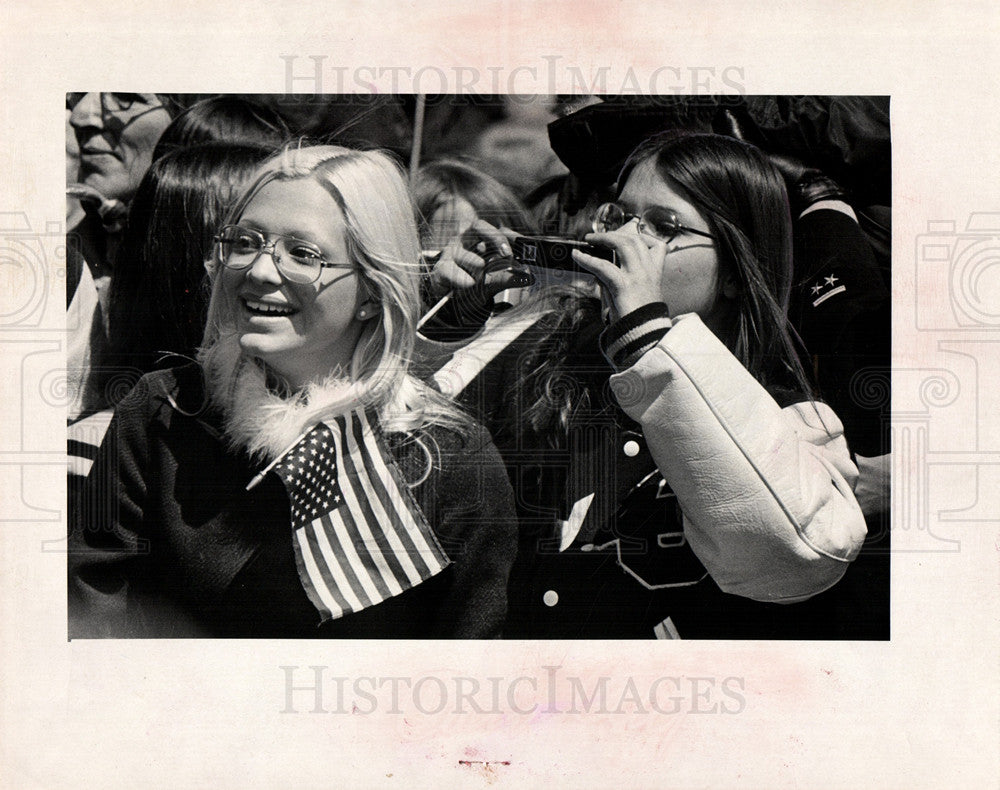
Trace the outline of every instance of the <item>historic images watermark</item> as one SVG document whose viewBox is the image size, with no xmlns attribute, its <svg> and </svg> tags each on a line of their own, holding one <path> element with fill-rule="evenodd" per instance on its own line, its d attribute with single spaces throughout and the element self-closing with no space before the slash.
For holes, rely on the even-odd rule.
<svg viewBox="0 0 1000 790">
<path fill-rule="evenodd" d="M 480 677 L 464 675 L 429 674 L 418 676 L 344 676 L 325 665 L 280 665 L 282 713 L 341 714 L 369 715 L 374 713 L 401 714 L 416 712 L 426 715 L 451 714 L 629 714 L 675 715 L 680 714 L 741 714 L 747 706 L 744 677 L 738 676 L 710 676 L 670 675 L 651 677 L 564 674 L 561 666 L 543 666 L 538 674 Z"/>
<path fill-rule="evenodd" d="M 535 64 L 489 67 L 428 65 L 415 68 L 408 66 L 338 65 L 336 59 L 324 54 L 298 55 L 283 55 L 285 92 L 292 100 L 303 93 L 322 94 L 387 94 L 410 93 L 467 95 L 474 94 L 509 94 L 515 102 L 518 96 L 543 93 L 557 93 L 609 95 L 680 95 L 745 94 L 745 69 L 740 66 L 691 66 L 661 65 L 647 72 L 632 67 L 616 68 L 605 66 L 587 69 L 568 63 L 562 55 L 542 55 Z"/>
</svg>

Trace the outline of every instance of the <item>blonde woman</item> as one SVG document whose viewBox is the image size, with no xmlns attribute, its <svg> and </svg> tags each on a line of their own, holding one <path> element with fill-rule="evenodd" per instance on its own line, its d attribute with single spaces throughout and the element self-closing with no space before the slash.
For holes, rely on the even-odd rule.
<svg viewBox="0 0 1000 790">
<path fill-rule="evenodd" d="M 119 406 L 86 488 L 84 507 L 70 537 L 70 636 L 399 637 L 497 637 L 505 615 L 507 578 L 515 550 L 515 516 L 507 475 L 487 434 L 408 371 L 419 301 L 419 244 L 410 200 L 398 167 L 384 154 L 319 145 L 287 150 L 266 162 L 217 235 L 208 323 L 197 364 L 146 376 Z"/>
</svg>

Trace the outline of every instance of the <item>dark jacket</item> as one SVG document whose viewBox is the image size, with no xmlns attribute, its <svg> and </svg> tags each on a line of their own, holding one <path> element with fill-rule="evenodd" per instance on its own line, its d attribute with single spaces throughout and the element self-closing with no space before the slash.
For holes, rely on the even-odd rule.
<svg viewBox="0 0 1000 790">
<path fill-rule="evenodd" d="M 146 375 L 119 405 L 70 526 L 69 587 L 70 637 L 270 637 L 486 638 L 499 636 L 506 610 L 506 582 L 516 549 L 515 520 L 511 490 L 499 457 L 486 431 L 477 425 L 466 439 L 443 429 L 428 429 L 426 443 L 438 457 L 429 477 L 411 491 L 452 563 L 436 576 L 380 604 L 323 624 L 302 588 L 295 565 L 287 493 L 273 473 L 249 493 L 244 488 L 261 466 L 227 449 L 220 436 L 219 418 L 208 411 L 189 417 L 169 403 L 168 393 L 185 412 L 198 412 L 204 396 L 200 370 L 192 365 Z M 416 444 L 389 437 L 390 448 L 406 481 L 419 480 L 426 466 L 426 455 Z"/>
</svg>

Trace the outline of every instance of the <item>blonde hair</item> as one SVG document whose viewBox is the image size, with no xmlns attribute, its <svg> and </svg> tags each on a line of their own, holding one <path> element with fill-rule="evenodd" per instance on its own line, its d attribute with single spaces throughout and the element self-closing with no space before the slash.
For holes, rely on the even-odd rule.
<svg viewBox="0 0 1000 790">
<path fill-rule="evenodd" d="M 302 422 L 315 421 L 360 405 L 376 413 L 385 432 L 410 433 L 432 424 L 464 432 L 470 421 L 453 402 L 410 373 L 420 305 L 419 279 L 421 268 L 420 250 L 411 196 L 407 189 L 401 167 L 385 153 L 324 145 L 288 147 L 263 163 L 256 178 L 230 210 L 226 223 L 237 223 L 248 205 L 267 183 L 312 178 L 330 194 L 342 212 L 346 230 L 346 245 L 366 295 L 381 302 L 379 314 L 366 322 L 352 356 L 348 377 L 352 386 L 339 388 L 344 398 L 316 398 L 315 409 L 307 408 L 302 412 Z M 221 264 L 213 259 L 209 266 L 212 289 L 205 335 L 199 358 L 211 378 L 211 349 L 221 341 L 231 324 L 233 305 L 223 294 L 217 272 Z M 311 401 L 312 387 L 297 396 Z"/>
</svg>

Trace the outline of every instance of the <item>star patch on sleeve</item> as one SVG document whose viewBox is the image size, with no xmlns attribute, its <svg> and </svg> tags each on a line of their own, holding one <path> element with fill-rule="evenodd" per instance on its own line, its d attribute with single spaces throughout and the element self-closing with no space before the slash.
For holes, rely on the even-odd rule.
<svg viewBox="0 0 1000 790">
<path fill-rule="evenodd" d="M 817 307 L 824 302 L 837 295 L 846 292 L 847 288 L 844 284 L 837 285 L 840 279 L 831 273 L 831 275 L 823 277 L 811 287 L 811 294 L 814 298 L 812 302 L 812 307 Z"/>
</svg>

